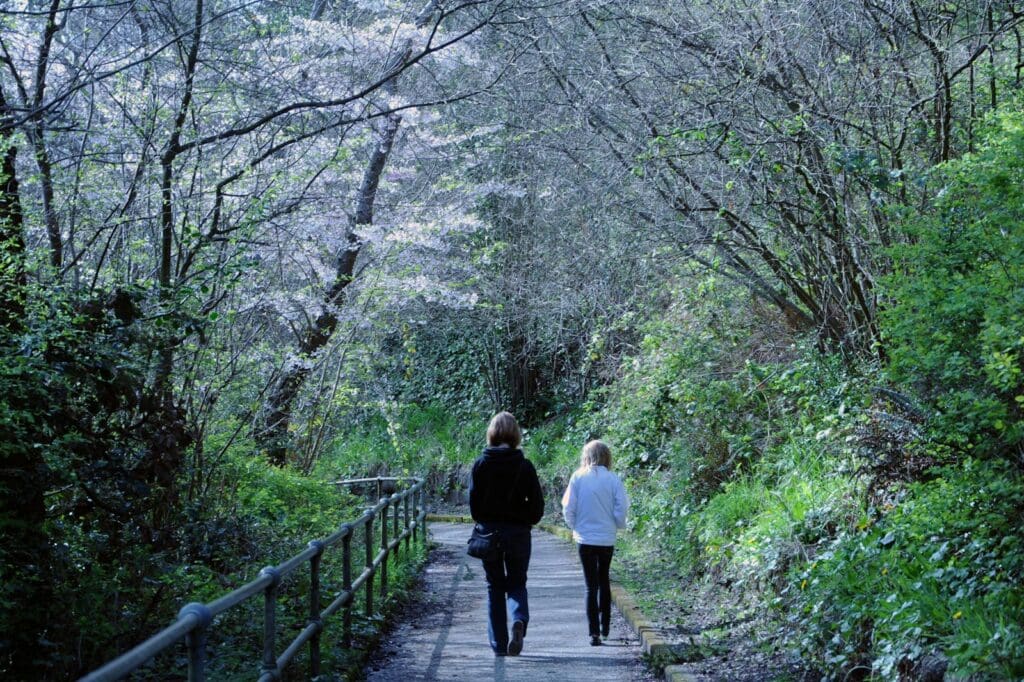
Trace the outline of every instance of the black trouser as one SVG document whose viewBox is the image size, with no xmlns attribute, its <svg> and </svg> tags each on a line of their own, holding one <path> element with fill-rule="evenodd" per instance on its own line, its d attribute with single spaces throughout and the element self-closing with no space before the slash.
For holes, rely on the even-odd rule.
<svg viewBox="0 0 1024 682">
<path fill-rule="evenodd" d="M 607 634 L 610 628 L 611 598 L 609 570 L 614 547 L 579 544 L 578 549 L 583 569 L 586 586 L 586 609 L 590 636 Z"/>
</svg>

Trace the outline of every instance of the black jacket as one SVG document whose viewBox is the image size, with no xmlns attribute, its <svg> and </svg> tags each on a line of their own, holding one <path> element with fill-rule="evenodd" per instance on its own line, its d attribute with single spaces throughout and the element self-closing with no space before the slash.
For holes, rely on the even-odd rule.
<svg viewBox="0 0 1024 682">
<path fill-rule="evenodd" d="M 474 463 L 469 488 L 471 517 L 478 522 L 507 522 L 533 525 L 539 522 L 544 512 L 543 495 L 535 468 L 520 449 L 488 447 Z"/>
</svg>

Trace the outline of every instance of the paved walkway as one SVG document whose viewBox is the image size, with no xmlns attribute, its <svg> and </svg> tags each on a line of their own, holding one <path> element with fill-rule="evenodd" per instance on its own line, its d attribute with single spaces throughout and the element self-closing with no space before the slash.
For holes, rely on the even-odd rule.
<svg viewBox="0 0 1024 682">
<path fill-rule="evenodd" d="M 369 682 L 408 682 L 414 680 L 495 680 L 504 682 L 546 680 L 599 682 L 608 681 L 648 682 L 656 678 L 641 664 L 639 641 L 622 616 L 614 609 L 610 640 L 601 646 L 590 647 L 583 602 L 584 579 L 573 546 L 547 533 L 535 529 L 528 584 L 531 620 L 522 655 L 515 657 L 495 657 L 488 646 L 486 619 L 486 588 L 481 563 L 464 553 L 471 526 L 467 524 L 429 523 L 430 535 L 439 547 L 431 553 L 421 590 L 422 598 L 408 607 L 365 671 Z"/>
</svg>

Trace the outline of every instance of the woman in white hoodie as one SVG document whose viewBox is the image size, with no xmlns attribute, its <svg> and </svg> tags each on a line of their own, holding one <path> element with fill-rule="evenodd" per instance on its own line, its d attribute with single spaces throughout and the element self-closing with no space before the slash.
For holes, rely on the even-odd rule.
<svg viewBox="0 0 1024 682">
<path fill-rule="evenodd" d="M 626 517 L 629 501 L 623 484 L 619 477 L 611 471 L 611 450 L 605 443 L 599 440 L 592 440 L 585 445 L 582 451 L 580 467 L 573 473 L 562 499 L 564 517 L 577 543 L 586 585 L 586 609 L 591 645 L 600 645 L 602 636 L 607 639 L 610 629 L 611 599 L 609 572 L 617 530 L 626 526 Z"/>
</svg>

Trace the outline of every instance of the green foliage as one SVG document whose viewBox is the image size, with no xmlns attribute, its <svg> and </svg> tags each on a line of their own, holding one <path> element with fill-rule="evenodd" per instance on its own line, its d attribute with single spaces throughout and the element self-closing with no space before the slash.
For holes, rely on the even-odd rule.
<svg viewBox="0 0 1024 682">
<path fill-rule="evenodd" d="M 588 413 L 585 409 L 580 409 L 556 417 L 534 428 L 525 431 L 523 446 L 526 455 L 537 467 L 548 509 L 555 519 L 559 519 L 561 512 L 560 500 L 572 472 L 578 467 L 582 448 L 585 443 L 598 435 L 591 432 L 593 415 Z"/>
<path fill-rule="evenodd" d="M 950 163 L 935 172 L 944 188 L 931 211 L 909 215 L 904 222 L 912 242 L 895 250 L 898 271 L 886 281 L 893 302 L 883 316 L 892 373 L 897 380 L 911 384 L 935 406 L 934 433 L 940 440 L 984 453 L 1004 451 L 1024 444 L 1024 201 L 1024 114 L 1011 110 L 992 117 L 981 151 Z"/>
<path fill-rule="evenodd" d="M 748 361 L 751 337 L 750 319 L 744 317 L 741 294 L 709 279 L 695 293 L 679 290 L 680 301 L 669 314 L 645 325 L 640 354 L 627 363 L 625 375 L 608 393 L 607 403 L 601 416 L 608 435 L 616 444 L 618 461 L 625 466 L 648 468 L 667 466 L 699 482 L 705 496 L 727 477 L 731 469 L 756 454 L 758 439 L 764 435 L 759 425 L 763 404 L 755 390 L 759 380 Z"/>
<path fill-rule="evenodd" d="M 395 476 L 441 472 L 473 460 L 483 445 L 488 414 L 465 415 L 440 403 L 419 404 L 413 403 L 382 402 L 366 406 L 342 426 L 329 451 L 317 464 L 316 475 L 323 477 L 361 477 L 369 475 Z"/>
<path fill-rule="evenodd" d="M 239 477 L 233 512 L 250 518 L 249 527 L 274 534 L 264 544 L 269 547 L 279 546 L 281 541 L 288 539 L 293 543 L 304 538 L 312 539 L 333 532 L 346 516 L 356 513 L 355 501 L 347 498 L 346 494 L 321 480 L 305 476 L 293 469 L 274 467 L 249 454 L 235 464 Z"/>
<path fill-rule="evenodd" d="M 705 316 L 681 323 L 671 316 L 651 325 L 642 353 L 629 364 L 621 381 L 607 390 L 607 407 L 581 419 L 592 427 L 599 423 L 627 466 L 632 502 L 631 531 L 623 541 L 623 571 L 644 577 L 631 583 L 647 592 L 647 603 L 670 604 L 679 590 L 679 578 L 724 580 L 765 602 L 777 595 L 780 617 L 789 617 L 789 634 L 808 660 L 837 680 L 857 670 L 890 679 L 909 674 L 927 652 L 944 652 L 958 673 L 1013 680 L 1021 676 L 1022 540 L 1017 520 L 1024 512 L 1020 473 L 1009 466 L 969 460 L 961 467 L 944 470 L 939 478 L 873 493 L 864 465 L 878 455 L 867 449 L 881 409 L 871 388 L 881 380 L 876 367 L 853 368 L 798 344 L 783 357 L 755 362 L 746 341 L 731 344 L 726 325 L 711 326 Z M 948 451 L 948 446 L 929 441 L 915 444 L 915 452 Z M 741 323 L 733 316 L 733 336 L 744 340 Z M 724 456 L 707 444 L 720 441 Z"/>
<path fill-rule="evenodd" d="M 381 375 L 388 378 L 403 403 L 426 404 L 441 404 L 460 411 L 472 410 L 485 402 L 486 383 L 481 379 L 485 368 L 481 362 L 487 357 L 490 325 L 472 315 L 467 316 L 457 311 L 444 314 L 460 315 L 459 328 L 455 328 L 453 320 L 434 325 L 420 325 L 401 322 L 382 344 L 388 353 L 382 362 Z"/>
<path fill-rule="evenodd" d="M 648 324 L 639 355 L 627 362 L 623 378 L 605 391 L 606 406 L 578 420 L 591 432 L 610 441 L 618 464 L 629 473 L 634 551 L 644 553 L 642 546 L 656 547 L 685 574 L 697 575 L 706 570 L 729 573 L 733 579 L 753 583 L 770 582 L 801 556 L 803 545 L 817 541 L 859 514 L 848 438 L 861 419 L 860 409 L 867 401 L 864 379 L 855 377 L 838 359 L 795 344 L 769 354 L 762 348 L 777 345 L 771 330 L 772 320 L 750 315 L 746 299 L 711 279 L 694 292 L 680 292 L 680 302 L 669 314 Z"/>
<path fill-rule="evenodd" d="M 164 607 L 167 620 L 184 604 L 193 601 L 207 602 L 256 577 L 263 566 L 277 564 L 304 550 L 310 540 L 323 538 L 362 514 L 367 503 L 322 479 L 292 469 L 270 466 L 249 439 L 242 438 L 227 447 L 207 483 L 219 493 L 205 498 L 204 503 L 188 506 L 188 522 L 182 529 L 185 552 L 167 565 L 158 582 L 169 598 Z M 262 647 L 262 599 L 250 599 L 218 618 L 211 636 L 211 676 L 217 679 L 247 679 L 251 677 L 252 653 Z M 324 670 L 342 671 L 359 663 L 360 649 L 374 642 L 384 622 L 380 612 L 369 618 L 354 612 L 355 651 L 341 648 L 341 613 L 327 621 L 322 653 Z M 309 579 L 307 569 L 302 568 L 280 585 L 278 619 L 281 632 L 292 636 L 307 624 Z M 422 544 L 389 560 L 389 601 L 403 598 L 425 556 Z M 343 566 L 340 546 L 326 551 L 321 562 L 321 584 L 324 595 L 336 595 L 343 586 Z M 157 669 L 181 669 L 184 663 L 172 652 L 151 664 Z M 358 528 L 353 543 L 357 564 L 362 560 L 363 534 Z M 307 664 L 304 649 L 289 671 L 303 670 Z M 379 548 L 380 529 L 376 524 L 370 542 Z M 221 437 L 215 434 L 206 445 L 212 451 Z M 377 609 L 392 607 L 377 601 Z"/>
<path fill-rule="evenodd" d="M 524 447 L 528 452 L 529 457 L 539 469 L 547 472 L 552 476 L 563 476 L 567 482 L 569 474 L 578 467 L 582 446 L 593 437 L 590 431 L 592 418 L 585 411 L 581 410 L 574 413 L 567 414 L 554 418 L 535 428 L 526 431 L 524 439 Z"/>
<path fill-rule="evenodd" d="M 139 304 L 144 292 L 124 289 L 81 300 L 60 290 L 43 291 L 32 287 L 19 332 L 0 338 L 0 458 L 3 462 L 3 503 L 0 524 L 4 531 L 4 582 L 18 594 L 0 616 L 2 630 L 30 639 L 18 646 L 39 651 L 36 667 L 16 674 L 66 676 L 104 655 L 111 641 L 121 636 L 122 616 L 138 626 L 154 616 L 153 609 L 139 606 L 160 599 L 151 581 L 174 551 L 177 516 L 177 471 L 194 437 L 177 405 L 149 378 L 154 349 L 167 344 L 166 330 L 141 318 Z M 20 609 L 24 602 L 63 604 L 68 616 L 52 633 L 26 622 L 34 614 L 46 619 L 52 616 L 46 609 Z M 0 655 L 0 668 L 10 672 L 6 651 Z M 98 620 L 112 625 L 93 627 Z"/>
<path fill-rule="evenodd" d="M 708 570 L 727 573 L 734 580 L 756 584 L 775 583 L 779 574 L 804 557 L 808 547 L 831 535 L 840 527 L 851 527 L 861 514 L 857 494 L 858 486 L 851 474 L 842 474 L 838 458 L 821 452 L 821 441 L 806 437 L 771 448 L 746 472 L 738 472 L 704 503 L 694 499 L 695 491 L 687 487 L 686 480 L 665 474 L 632 483 L 638 494 L 633 505 L 636 529 L 643 533 L 644 542 L 655 544 L 673 557 L 679 568 L 693 575 Z"/>
<path fill-rule="evenodd" d="M 142 319 L 138 309 L 142 291 L 123 290 L 80 301 L 67 299 L 58 292 L 32 297 L 23 335 L 4 337 L 0 361 L 0 458 L 4 463 L 2 518 L 4 607 L 0 615 L 3 633 L 25 633 L 19 640 L 5 636 L 3 645 L 39 652 L 33 672 L 0 659 L 0 668 L 20 679 L 67 679 L 94 667 L 165 625 L 185 602 L 209 600 L 252 578 L 261 567 L 299 553 L 310 539 L 324 537 L 361 513 L 359 502 L 319 480 L 267 465 L 233 420 L 224 418 L 211 426 L 206 441 L 198 443 L 183 411 L 152 382 L 153 348 L 163 347 L 174 326 Z M 223 619 L 217 636 L 252 651 L 259 643 L 244 643 L 259 610 L 258 604 Z M 325 570 L 325 581 L 339 574 L 338 562 Z M 21 608 L 26 603 L 44 604 L 40 609 Z M 61 605 L 60 613 L 49 611 L 49 604 Z"/>
<path fill-rule="evenodd" d="M 252 562 L 273 563 L 301 551 L 307 541 L 333 533 L 346 520 L 361 514 L 360 501 L 322 479 L 304 475 L 294 469 L 274 467 L 255 454 L 258 450 L 250 440 L 242 439 L 226 451 L 223 459 L 210 475 L 209 485 L 221 493 L 201 500 L 188 508 L 188 523 L 183 532 L 183 541 L 194 561 L 228 572 L 253 569 Z"/>
<path fill-rule="evenodd" d="M 839 533 L 818 556 L 792 572 L 781 599 L 804 653 L 843 680 L 845 672 L 862 665 L 874 670 L 884 679 L 901 679 L 922 656 L 933 650 L 946 651 L 957 674 L 981 673 L 985 678 L 1018 679 L 1024 674 L 1024 630 L 1021 619 L 1024 603 L 1024 531 L 1019 522 L 1024 512 L 1024 486 L 1019 472 L 1004 464 L 969 459 L 958 466 L 944 469 L 936 480 L 911 485 L 904 500 L 880 514 L 877 522 Z"/>
</svg>

